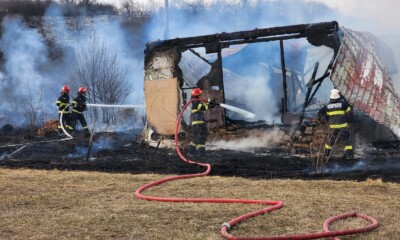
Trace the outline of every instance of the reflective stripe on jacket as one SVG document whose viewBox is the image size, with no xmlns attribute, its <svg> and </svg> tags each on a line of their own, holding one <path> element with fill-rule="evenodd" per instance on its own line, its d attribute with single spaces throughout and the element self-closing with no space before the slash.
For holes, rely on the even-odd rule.
<svg viewBox="0 0 400 240">
<path fill-rule="evenodd" d="M 329 104 L 326 105 L 326 116 L 328 121 L 329 127 L 334 129 L 347 128 L 348 126 L 349 118 L 348 116 L 352 110 L 352 109 L 347 102 L 343 99 L 331 99 L 329 103 Z"/>
<path fill-rule="evenodd" d="M 80 94 L 78 94 L 78 96 L 73 99 L 72 104 L 73 109 L 71 110 L 74 112 L 80 114 L 84 111 L 86 110 L 86 97 L 84 95 Z"/>
<path fill-rule="evenodd" d="M 69 106 L 67 106 L 71 103 L 69 103 L 70 99 L 69 95 L 65 93 L 61 93 L 63 94 L 59 96 L 56 102 L 56 104 L 58 107 L 58 113 L 60 113 L 61 114 L 64 110 L 64 114 L 69 114 Z"/>
<path fill-rule="evenodd" d="M 190 117 L 191 123 L 191 125 L 205 124 L 204 117 L 204 111 L 208 110 L 209 107 L 207 103 L 199 101 L 193 101 L 192 104 L 192 112 Z"/>
</svg>

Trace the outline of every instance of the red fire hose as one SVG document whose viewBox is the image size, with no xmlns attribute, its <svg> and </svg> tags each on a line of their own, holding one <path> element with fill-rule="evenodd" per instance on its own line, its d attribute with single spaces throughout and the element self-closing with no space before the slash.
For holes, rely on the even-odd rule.
<svg viewBox="0 0 400 240">
<path fill-rule="evenodd" d="M 204 198 L 173 198 L 146 196 L 141 194 L 141 192 L 153 186 L 161 184 L 170 181 L 180 179 L 206 176 L 210 172 L 211 168 L 210 164 L 206 163 L 201 163 L 190 160 L 183 156 L 179 148 L 178 136 L 178 132 L 182 115 L 187 106 L 194 100 L 191 100 L 184 105 L 179 115 L 175 131 L 175 142 L 176 150 L 180 158 L 187 163 L 201 166 L 207 168 L 203 173 L 180 175 L 162 179 L 143 185 L 135 191 L 135 196 L 144 200 L 168 202 L 196 202 L 219 203 L 230 203 L 257 204 L 268 205 L 268 207 L 237 217 L 222 225 L 220 233 L 225 239 L 248 240 L 273 240 L 308 239 L 329 238 L 332 240 L 340 240 L 335 236 L 340 236 L 367 232 L 377 228 L 379 224 L 376 219 L 359 213 L 346 213 L 336 216 L 328 218 L 323 224 L 323 232 L 308 234 L 285 236 L 261 237 L 236 237 L 228 233 L 228 230 L 238 223 L 250 218 L 279 209 L 284 205 L 281 201 L 254 200 L 236 199 L 226 199 Z M 330 224 L 338 220 L 349 218 L 350 217 L 355 217 L 363 219 L 370 223 L 368 226 L 352 229 L 330 231 L 329 226 Z M 208 100 L 200 99 L 203 102 L 208 102 Z"/>
</svg>

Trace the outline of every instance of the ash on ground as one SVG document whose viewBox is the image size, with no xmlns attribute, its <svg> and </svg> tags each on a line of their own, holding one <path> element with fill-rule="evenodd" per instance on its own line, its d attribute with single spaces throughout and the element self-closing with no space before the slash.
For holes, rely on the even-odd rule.
<svg viewBox="0 0 400 240">
<path fill-rule="evenodd" d="M 0 168 L 16 168 L 74 170 L 110 172 L 142 174 L 182 174 L 202 172 L 204 168 L 193 164 L 189 164 L 181 160 L 175 150 L 152 147 L 139 143 L 139 131 L 119 133 L 95 133 L 90 144 L 90 138 L 86 137 L 79 133 L 74 135 L 73 139 L 56 135 L 50 136 L 36 136 L 28 132 L 14 131 L 13 134 L 0 134 Z M 230 176 L 263 179 L 323 179 L 363 181 L 370 178 L 393 182 L 400 182 L 400 142 L 381 142 L 362 149 L 357 149 L 356 159 L 348 160 L 336 157 L 329 160 L 323 172 L 316 174 L 312 166 L 312 160 L 309 154 L 303 153 L 293 154 L 285 149 L 277 148 L 256 148 L 249 151 L 239 151 L 213 148 L 211 145 L 205 156 L 190 157 L 193 161 L 210 163 L 212 168 L 209 175 Z"/>
</svg>

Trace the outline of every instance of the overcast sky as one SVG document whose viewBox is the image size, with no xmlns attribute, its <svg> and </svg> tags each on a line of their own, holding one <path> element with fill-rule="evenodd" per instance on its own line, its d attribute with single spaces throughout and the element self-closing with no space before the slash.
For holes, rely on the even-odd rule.
<svg viewBox="0 0 400 240">
<path fill-rule="evenodd" d="M 387 31 L 390 29 L 392 29 L 398 33 L 400 33 L 400 18 L 399 13 L 400 5 L 400 1 L 396 0 L 335 0 L 315 0 L 317 1 L 325 3 L 329 6 L 338 9 L 343 15 L 348 16 L 357 17 L 366 21 L 375 21 L 381 26 L 385 28 L 381 31 Z M 336 20 L 340 22 L 340 18 Z"/>
</svg>

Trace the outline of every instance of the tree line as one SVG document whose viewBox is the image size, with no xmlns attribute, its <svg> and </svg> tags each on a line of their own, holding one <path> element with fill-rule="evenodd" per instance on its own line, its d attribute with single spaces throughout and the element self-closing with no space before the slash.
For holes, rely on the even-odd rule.
<svg viewBox="0 0 400 240">
<path fill-rule="evenodd" d="M 111 5 L 112 4 L 99 3 L 95 0 L 63 0 L 59 1 L 53 0 L 0 0 L 0 12 L 1 16 L 8 15 L 19 15 L 24 17 L 43 16 L 45 15 L 47 9 L 52 5 L 60 7 L 62 9 L 65 16 L 73 16 L 78 15 L 81 13 L 80 9 L 85 9 L 87 15 L 93 15 L 106 14 L 111 15 L 118 14 L 118 11 L 115 6 Z"/>
</svg>

